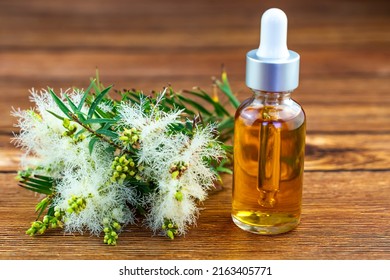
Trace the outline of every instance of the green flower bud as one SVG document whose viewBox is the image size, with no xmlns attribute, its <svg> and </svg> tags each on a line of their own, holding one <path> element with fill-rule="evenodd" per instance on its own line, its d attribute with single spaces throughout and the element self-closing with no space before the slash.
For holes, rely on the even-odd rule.
<svg viewBox="0 0 390 280">
<path fill-rule="evenodd" d="M 43 219 L 43 223 L 48 223 L 49 222 L 49 218 L 46 214 Z"/>
<path fill-rule="evenodd" d="M 172 240 L 174 239 L 174 235 L 172 231 L 169 230 L 166 232 L 168 237 Z"/>
<path fill-rule="evenodd" d="M 113 225 L 114 228 L 118 230 L 121 228 L 120 224 L 116 222 L 114 222 Z"/>
<path fill-rule="evenodd" d="M 41 227 L 41 222 L 37 221 L 32 223 L 32 227 L 38 229 Z"/>
<path fill-rule="evenodd" d="M 180 202 L 183 200 L 183 193 L 181 191 L 177 191 L 175 195 L 175 199 Z"/>
<path fill-rule="evenodd" d="M 64 118 L 63 121 L 63 126 L 68 129 L 70 124 L 70 120 L 66 118 Z"/>
<path fill-rule="evenodd" d="M 47 227 L 46 226 L 42 226 L 39 230 L 38 232 L 41 234 L 42 234 L 46 231 Z"/>
<path fill-rule="evenodd" d="M 131 139 L 133 143 L 138 141 L 138 137 L 139 136 L 135 135 L 131 137 L 133 138 Z"/>
<path fill-rule="evenodd" d="M 175 170 L 177 171 L 172 172 L 171 176 L 173 180 L 174 179 L 178 179 L 177 178 L 179 174 L 179 171 Z"/>
<path fill-rule="evenodd" d="M 120 136 L 119 139 L 124 142 L 128 141 L 130 139 L 128 137 L 123 135 L 124 136 Z"/>
<path fill-rule="evenodd" d="M 122 170 L 122 166 L 117 165 L 119 166 L 116 167 L 116 171 L 121 172 Z"/>
</svg>

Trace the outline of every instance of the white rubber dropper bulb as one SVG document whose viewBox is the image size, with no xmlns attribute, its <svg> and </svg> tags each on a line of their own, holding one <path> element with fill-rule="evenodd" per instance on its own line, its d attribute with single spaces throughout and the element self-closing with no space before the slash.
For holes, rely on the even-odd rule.
<svg viewBox="0 0 390 280">
<path fill-rule="evenodd" d="M 262 58 L 269 59 L 283 59 L 289 57 L 289 52 L 287 46 L 287 17 L 285 13 L 281 10 L 277 8 L 272 8 L 263 13 L 261 20 L 261 24 L 260 45 L 256 53 L 257 56 Z"/>
</svg>

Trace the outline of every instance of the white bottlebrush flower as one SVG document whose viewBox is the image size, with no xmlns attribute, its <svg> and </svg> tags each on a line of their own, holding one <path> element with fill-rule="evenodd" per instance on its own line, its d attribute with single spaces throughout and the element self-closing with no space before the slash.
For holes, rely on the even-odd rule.
<svg viewBox="0 0 390 280">
<path fill-rule="evenodd" d="M 148 135 L 140 138 L 140 148 L 138 152 L 139 163 L 144 166 L 142 176 L 148 180 L 155 182 L 157 185 L 156 193 L 152 194 L 147 201 L 148 206 L 150 210 L 147 217 L 147 225 L 156 232 L 161 228 L 164 222 L 167 219 L 173 222 L 177 228 L 178 234 L 184 234 L 189 226 L 194 224 L 199 210 L 195 204 L 204 200 L 207 196 L 207 191 L 213 184 L 216 177 L 207 160 L 217 159 L 225 154 L 216 141 L 212 133 L 213 127 L 209 126 L 202 128 L 196 128 L 193 136 L 191 137 L 182 133 L 169 133 L 169 125 L 179 121 L 179 116 L 176 112 L 171 114 L 165 114 L 161 115 L 157 113 L 148 117 L 147 115 L 143 117 L 149 120 L 143 126 L 141 135 Z M 184 169 L 173 170 L 180 164 L 186 167 Z M 180 192 L 180 199 L 177 198 L 177 192 Z M 161 126 L 155 126 L 161 121 Z"/>
<path fill-rule="evenodd" d="M 114 219 L 123 225 L 134 222 L 134 213 L 127 207 L 127 203 L 131 204 L 135 204 L 136 200 L 136 194 L 133 189 L 110 181 L 112 172 L 110 167 L 114 156 L 106 152 L 107 145 L 99 144 L 95 146 L 92 155 L 88 151 L 80 157 L 83 161 L 78 163 L 77 167 L 73 164 L 63 170 L 63 177 L 59 184 L 56 188 L 59 195 L 56 200 L 56 204 L 66 212 L 65 219 L 65 232 L 82 232 L 86 230 L 93 234 L 98 235 L 103 229 L 103 219 Z M 73 196 L 79 197 L 85 199 L 85 208 L 78 213 L 67 213 L 66 211 L 69 207 L 69 200 Z"/>
<path fill-rule="evenodd" d="M 41 165 L 48 166 L 55 165 L 67 159 L 72 153 L 72 144 L 68 138 L 62 136 L 66 130 L 60 120 L 51 113 L 65 117 L 52 98 L 47 90 L 36 91 L 33 88 L 30 92 L 32 97 L 29 99 L 37 105 L 34 109 L 24 111 L 20 110 L 14 110 L 11 114 L 19 119 L 16 125 L 19 129 L 19 134 L 15 136 L 14 140 L 17 146 L 21 147 L 25 152 L 21 163 L 23 167 L 31 165 L 36 161 L 34 157 L 39 159 Z M 76 91 L 70 92 L 66 91 L 61 94 L 67 94 L 74 103 L 81 99 L 82 92 Z M 69 151 L 69 153 L 60 153 L 57 151 Z M 80 125 L 74 124 L 79 130 Z M 86 107 L 81 110 L 86 110 Z"/>
<path fill-rule="evenodd" d="M 108 113 L 106 112 L 111 112 L 113 110 L 113 106 L 111 102 L 107 102 L 103 103 L 100 103 L 98 106 L 98 108 L 102 110 L 103 112 Z"/>
</svg>

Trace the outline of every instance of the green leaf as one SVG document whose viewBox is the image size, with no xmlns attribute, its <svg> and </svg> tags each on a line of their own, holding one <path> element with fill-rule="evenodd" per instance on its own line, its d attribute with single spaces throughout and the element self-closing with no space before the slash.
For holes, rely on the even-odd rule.
<svg viewBox="0 0 390 280">
<path fill-rule="evenodd" d="M 19 186 L 30 190 L 35 192 L 49 195 L 53 193 L 54 181 L 51 177 L 39 175 L 33 175 L 33 173 L 28 173 L 28 176 L 19 175 L 18 178 L 19 182 Z M 21 174 L 24 172 L 18 172 Z"/>
<path fill-rule="evenodd" d="M 26 183 L 26 184 L 31 182 L 46 188 L 51 189 L 53 186 L 53 181 L 51 180 L 46 180 L 38 179 L 38 178 L 36 179 L 32 177 L 28 178 L 27 177 L 25 181 Z"/>
<path fill-rule="evenodd" d="M 228 168 L 224 167 L 217 167 L 216 171 L 217 170 L 219 172 L 221 172 L 229 174 L 233 174 L 232 170 Z"/>
<path fill-rule="evenodd" d="M 49 207 L 47 214 L 47 215 L 52 216 L 54 216 L 55 212 L 54 209 L 55 207 L 52 203 Z"/>
<path fill-rule="evenodd" d="M 100 138 L 95 137 L 91 138 L 91 139 L 88 145 L 89 151 L 89 152 L 91 155 L 94 147 L 94 146 L 99 139 Z"/>
<path fill-rule="evenodd" d="M 94 119 L 89 119 L 83 122 L 85 124 L 97 124 L 95 123 L 99 124 L 108 123 L 112 124 L 117 122 L 118 120 L 117 118 L 113 119 L 105 118 L 92 118 Z"/>
<path fill-rule="evenodd" d="M 232 145 L 228 145 L 222 144 L 221 147 L 225 152 L 232 154 L 233 152 L 233 147 Z"/>
<path fill-rule="evenodd" d="M 61 110 L 68 118 L 72 119 L 70 114 L 71 110 L 70 111 L 67 107 L 61 100 L 53 91 L 51 88 L 48 88 L 49 92 L 51 95 L 53 99 L 58 106 Z"/>
<path fill-rule="evenodd" d="M 47 197 L 46 197 L 40 201 L 36 206 L 36 212 L 38 212 L 37 220 L 38 219 L 39 219 L 42 214 L 47 207 L 51 202 L 51 200 Z"/>
<path fill-rule="evenodd" d="M 62 117 L 55 113 L 49 110 L 46 111 L 48 112 L 54 116 L 55 117 L 61 120 L 62 121 L 66 118 Z"/>
<path fill-rule="evenodd" d="M 48 181 L 51 181 L 53 184 L 54 180 L 52 177 L 36 174 L 35 174 L 34 177 L 40 179 Z"/>
<path fill-rule="evenodd" d="M 196 109 L 203 114 L 208 116 L 212 115 L 212 113 L 208 111 L 205 107 L 198 103 L 192 100 L 181 95 L 176 95 L 180 100 L 190 105 L 194 108 Z"/>
<path fill-rule="evenodd" d="M 86 100 L 88 96 L 90 91 L 94 85 L 95 83 L 95 79 L 93 79 L 90 84 L 86 91 L 85 91 L 83 96 L 78 106 L 78 110 L 80 111 Z"/>
<path fill-rule="evenodd" d="M 232 91 L 227 77 L 227 73 L 224 71 L 223 70 L 221 80 L 222 78 L 222 82 L 218 80 L 215 81 L 220 90 L 227 96 L 230 102 L 236 109 L 239 107 L 240 103 Z"/>
<path fill-rule="evenodd" d="M 43 188 L 39 185 L 34 184 L 30 183 L 26 183 L 24 184 L 20 183 L 19 186 L 32 191 L 35 192 L 43 194 L 50 195 L 52 194 L 52 191 L 48 189 Z"/>
<path fill-rule="evenodd" d="M 77 113 L 77 115 L 81 122 L 84 122 L 85 120 L 85 119 L 84 115 L 80 112 L 78 108 L 72 101 L 67 94 L 66 96 L 65 94 L 65 97 L 67 100 L 71 108 L 76 115 Z"/>
<path fill-rule="evenodd" d="M 218 123 L 218 130 L 221 131 L 225 129 L 232 128 L 234 127 L 234 119 L 233 117 L 229 117 Z"/>
<path fill-rule="evenodd" d="M 216 113 L 218 117 L 229 116 L 230 116 L 230 114 L 219 102 L 215 102 L 207 93 L 202 90 L 199 89 L 199 92 L 193 91 L 184 91 L 185 93 L 190 94 L 194 96 L 196 96 L 204 100 L 209 103 L 213 106 Z"/>
<path fill-rule="evenodd" d="M 101 134 L 107 136 L 111 138 L 117 138 L 118 136 L 118 134 L 112 131 L 106 129 L 100 128 L 102 129 L 98 129 L 96 132 L 96 133 Z"/>
<path fill-rule="evenodd" d="M 95 99 L 92 103 L 88 112 L 88 119 L 91 119 L 96 109 L 96 108 L 103 98 L 110 90 L 112 86 L 108 86 L 110 87 L 105 88 Z"/>
<path fill-rule="evenodd" d="M 227 116 L 231 116 L 229 112 L 218 102 L 214 101 L 206 92 L 201 89 L 200 88 L 200 92 L 204 95 L 206 96 L 207 94 L 212 101 L 212 103 L 218 116 L 222 117 L 223 115 Z"/>
<path fill-rule="evenodd" d="M 74 113 L 78 112 L 78 108 L 76 106 L 72 101 L 68 95 L 65 95 L 65 97 L 67 100 L 70 106 Z"/>
</svg>

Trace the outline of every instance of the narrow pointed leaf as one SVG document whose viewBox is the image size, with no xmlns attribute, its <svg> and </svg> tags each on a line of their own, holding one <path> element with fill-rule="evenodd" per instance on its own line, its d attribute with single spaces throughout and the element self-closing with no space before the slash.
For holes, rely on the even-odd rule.
<svg viewBox="0 0 390 280">
<path fill-rule="evenodd" d="M 178 98 L 182 101 L 190 105 L 197 110 L 203 114 L 208 115 L 212 115 L 205 107 L 198 103 L 190 99 L 180 95 L 177 95 Z"/>
<path fill-rule="evenodd" d="M 48 112 L 54 116 L 62 121 L 64 120 L 64 117 L 60 116 L 57 114 L 49 110 L 46 111 Z"/>
<path fill-rule="evenodd" d="M 81 110 L 88 96 L 90 91 L 95 83 L 95 79 L 93 79 L 90 84 L 86 91 L 85 91 L 83 96 L 78 106 L 78 110 Z"/>
<path fill-rule="evenodd" d="M 65 115 L 71 119 L 70 112 L 72 111 L 67 108 L 67 107 L 61 100 L 53 91 L 51 88 L 48 88 L 49 92 L 51 95 L 53 99 L 58 106 Z"/>
<path fill-rule="evenodd" d="M 117 119 L 101 118 L 97 118 L 93 119 L 89 119 L 84 122 L 84 124 L 97 124 L 95 123 L 99 124 L 108 123 L 112 124 L 117 122 Z"/>
<path fill-rule="evenodd" d="M 228 80 L 227 75 L 225 71 L 223 71 L 222 74 L 222 82 L 217 80 L 216 81 L 217 86 L 218 86 L 223 93 L 227 96 L 230 102 L 236 109 L 239 107 L 240 103 L 232 91 Z"/>
<path fill-rule="evenodd" d="M 118 136 L 118 134 L 112 131 L 106 129 L 100 128 L 102 129 L 99 129 L 95 132 L 112 138 L 117 138 Z"/>
<path fill-rule="evenodd" d="M 25 180 L 26 184 L 30 182 L 43 186 L 48 187 L 49 189 L 53 187 L 53 181 L 49 181 L 45 180 L 37 179 L 30 177 Z"/>
<path fill-rule="evenodd" d="M 43 194 L 50 195 L 53 193 L 50 190 L 44 189 L 41 188 L 28 185 L 19 184 L 19 186 L 31 191 Z"/>
<path fill-rule="evenodd" d="M 92 153 L 94 146 L 99 139 L 97 137 L 93 137 L 90 141 L 88 145 L 89 149 L 89 153 L 92 154 Z"/>
<path fill-rule="evenodd" d="M 88 119 L 91 119 L 97 107 L 100 102 L 109 91 L 110 90 L 112 86 L 108 86 L 110 87 L 105 88 L 95 99 L 92 103 L 88 112 Z"/>
</svg>

